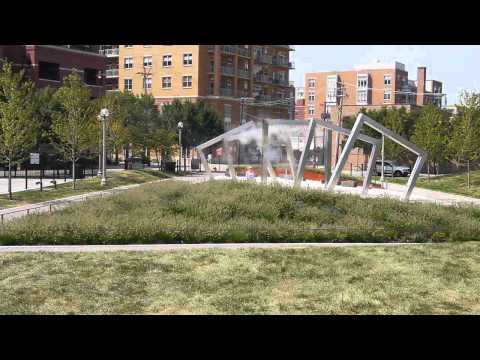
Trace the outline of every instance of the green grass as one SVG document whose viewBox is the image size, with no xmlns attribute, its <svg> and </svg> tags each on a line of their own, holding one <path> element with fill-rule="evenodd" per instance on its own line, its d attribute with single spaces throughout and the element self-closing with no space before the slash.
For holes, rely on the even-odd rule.
<svg viewBox="0 0 480 360">
<path fill-rule="evenodd" d="M 31 190 L 13 193 L 13 200 L 8 200 L 7 194 L 0 197 L 0 208 L 7 208 L 46 201 L 54 199 L 108 189 L 115 187 L 133 184 L 143 183 L 163 178 L 167 178 L 170 176 L 162 172 L 146 169 L 148 170 L 130 170 L 118 172 L 110 172 L 108 175 L 108 181 L 106 186 L 101 186 L 99 177 L 78 180 L 76 184 L 76 190 L 72 190 L 72 183 L 63 183 L 59 182 L 56 189 L 52 187 L 44 188 L 44 191 L 35 190 Z"/>
<path fill-rule="evenodd" d="M 109 198 L 88 200 L 52 214 L 33 215 L 7 222 L 0 229 L 0 244 L 100 244 L 145 243 L 294 242 L 430 242 L 480 240 L 480 209 L 472 206 L 448 207 L 432 204 L 410 204 L 387 198 L 373 199 L 364 199 L 358 196 L 329 193 L 321 191 L 301 190 L 277 186 L 263 186 L 244 182 L 214 181 L 198 184 L 170 181 L 148 185 Z"/>
<path fill-rule="evenodd" d="M 166 252 L 118 252 L 56 254 L 48 253 L 0 254 L 0 314 L 480 314 L 480 243 L 450 243 L 420 246 L 304 249 L 278 250 L 213 250 Z"/>
<path fill-rule="evenodd" d="M 480 198 L 480 170 L 471 171 L 470 177 L 471 183 L 470 190 L 467 185 L 467 174 L 465 173 L 452 174 L 437 176 L 431 176 L 429 181 L 426 177 L 418 178 L 416 186 L 422 188 L 456 194 L 479 198 Z M 400 184 L 404 185 L 408 181 L 408 177 L 386 177 L 387 182 Z M 381 177 L 374 176 L 372 180 L 379 181 Z"/>
</svg>

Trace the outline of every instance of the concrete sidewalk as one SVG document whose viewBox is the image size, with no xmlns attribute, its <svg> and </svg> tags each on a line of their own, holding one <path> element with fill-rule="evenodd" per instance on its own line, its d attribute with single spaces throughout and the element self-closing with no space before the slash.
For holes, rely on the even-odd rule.
<svg viewBox="0 0 480 360">
<path fill-rule="evenodd" d="M 170 180 L 170 177 L 166 179 L 160 179 L 139 184 L 126 185 L 105 190 L 92 192 L 66 197 L 33 204 L 29 204 L 17 207 L 9 208 L 0 210 L 0 216 L 3 222 L 24 216 L 29 214 L 50 212 L 64 208 L 71 205 L 71 204 L 84 201 L 88 199 L 110 196 L 115 194 L 121 192 L 144 185 L 154 183 Z"/>
<path fill-rule="evenodd" d="M 25 252 L 41 252 L 64 253 L 89 252 L 103 252 L 126 251 L 140 252 L 161 251 L 180 251 L 210 249 L 226 250 L 245 249 L 287 249 L 322 248 L 366 247 L 379 246 L 383 246 L 387 247 L 398 246 L 425 245 L 430 243 L 230 243 L 226 244 L 222 243 L 217 244 L 209 243 L 204 244 L 156 244 L 134 245 L 67 245 L 35 246 L 0 246 L 0 253 Z"/>
</svg>

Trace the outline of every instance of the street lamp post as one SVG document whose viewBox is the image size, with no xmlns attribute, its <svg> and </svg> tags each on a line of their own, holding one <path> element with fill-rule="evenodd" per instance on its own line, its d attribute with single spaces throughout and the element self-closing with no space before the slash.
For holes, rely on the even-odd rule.
<svg viewBox="0 0 480 360">
<path fill-rule="evenodd" d="M 182 138 L 181 138 L 183 126 L 183 122 L 179 121 L 177 125 L 179 132 L 179 141 L 180 151 L 179 168 L 179 172 L 181 169 L 181 164 L 183 152 L 182 143 Z"/>
<path fill-rule="evenodd" d="M 102 174 L 101 185 L 104 186 L 107 184 L 106 173 L 106 121 L 109 115 L 109 110 L 105 108 L 103 108 L 100 113 L 98 117 L 99 119 L 102 123 Z"/>
<path fill-rule="evenodd" d="M 99 148 L 98 165 L 98 169 L 97 176 L 101 176 L 102 174 L 102 137 L 100 133 L 99 136 Z M 103 75 L 101 71 L 98 74 L 98 78 L 100 83 L 102 83 Z"/>
</svg>

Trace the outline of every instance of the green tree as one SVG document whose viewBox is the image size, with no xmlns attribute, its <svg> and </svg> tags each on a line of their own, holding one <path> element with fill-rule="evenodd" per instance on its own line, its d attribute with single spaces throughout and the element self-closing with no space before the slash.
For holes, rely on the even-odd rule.
<svg viewBox="0 0 480 360">
<path fill-rule="evenodd" d="M 2 61 L 0 73 L 0 154 L 8 161 L 8 187 L 9 199 L 12 199 L 11 178 L 11 171 L 12 163 L 19 160 L 32 146 L 36 138 L 37 128 L 35 121 L 33 121 L 33 103 L 32 99 L 34 90 L 33 83 L 24 79 L 24 71 L 14 72 L 10 63 Z"/>
<path fill-rule="evenodd" d="M 194 103 L 189 101 L 183 102 L 175 100 L 170 104 L 163 105 L 162 112 L 162 117 L 164 122 L 169 129 L 176 132 L 178 122 L 183 122 L 184 126 L 182 132 L 182 144 L 188 148 L 194 146 L 196 146 L 210 139 L 223 133 L 223 125 L 216 110 L 209 106 L 205 101 L 201 100 Z"/>
<path fill-rule="evenodd" d="M 59 140 L 58 147 L 65 158 L 72 161 L 72 169 L 73 189 L 76 189 L 76 163 L 80 156 L 89 150 L 94 149 L 97 142 L 98 126 L 96 118 L 95 107 L 91 100 L 91 95 L 90 91 L 77 74 L 70 74 L 65 78 L 62 86 L 55 92 L 55 97 L 58 101 L 60 105 L 60 110 L 53 116 L 52 131 L 53 136 Z"/>
<path fill-rule="evenodd" d="M 460 97 L 460 106 L 457 107 L 457 115 L 452 118 L 452 130 L 448 148 L 451 158 L 457 165 L 467 164 L 467 187 L 470 188 L 470 167 L 471 163 L 477 161 L 480 156 L 480 93 L 468 92 L 463 92 Z"/>
<path fill-rule="evenodd" d="M 415 110 L 407 111 L 405 107 L 397 108 L 392 108 L 382 107 L 381 109 L 369 110 L 362 108 L 360 112 L 409 140 L 411 138 L 415 124 L 419 115 L 419 111 Z M 390 139 L 385 138 L 385 143 L 384 152 L 387 159 L 403 161 L 413 163 L 415 157 L 410 152 Z M 381 138 L 381 134 L 366 125 L 362 129 L 362 133 L 375 138 Z M 356 117 L 345 117 L 343 121 L 344 127 L 351 129 L 355 121 Z M 360 141 L 356 141 L 355 147 L 361 147 L 367 154 L 370 150 L 370 145 Z"/>
<path fill-rule="evenodd" d="M 159 169 L 160 171 L 160 158 L 163 160 L 170 159 L 171 153 L 173 147 L 176 143 L 176 133 L 172 130 L 160 127 L 156 127 L 149 137 L 148 146 L 149 148 L 154 151 Z"/>
<path fill-rule="evenodd" d="M 433 164 L 434 169 L 438 175 L 438 164 L 447 157 L 446 149 L 448 138 L 448 122 L 445 113 L 437 107 L 432 105 L 427 105 L 422 108 L 420 115 L 415 126 L 414 132 L 412 136 L 412 141 L 423 149 L 428 153 L 427 164 L 427 169 L 428 175 L 430 178 L 430 164 Z"/>
</svg>

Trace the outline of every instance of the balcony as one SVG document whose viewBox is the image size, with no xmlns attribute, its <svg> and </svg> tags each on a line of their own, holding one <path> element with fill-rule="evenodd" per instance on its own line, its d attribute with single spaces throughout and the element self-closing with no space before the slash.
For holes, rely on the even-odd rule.
<svg viewBox="0 0 480 360">
<path fill-rule="evenodd" d="M 101 54 L 107 57 L 118 57 L 119 55 L 119 48 L 112 48 L 110 49 L 103 49 L 99 51 L 100 53 Z"/>
<path fill-rule="evenodd" d="M 249 91 L 247 90 L 237 90 L 237 96 L 240 97 L 249 97 Z"/>
<path fill-rule="evenodd" d="M 221 48 L 222 53 L 234 55 L 237 53 L 237 47 L 234 45 L 222 45 Z"/>
<path fill-rule="evenodd" d="M 245 79 L 250 79 L 250 72 L 246 70 L 241 70 L 240 68 L 238 71 L 238 76 Z"/>
<path fill-rule="evenodd" d="M 295 63 L 293 62 L 289 62 L 288 66 L 290 70 L 296 69 L 295 68 Z"/>
<path fill-rule="evenodd" d="M 235 74 L 235 72 L 234 67 L 230 66 L 221 66 L 221 71 L 222 75 L 230 76 L 234 76 Z"/>
<path fill-rule="evenodd" d="M 233 97 L 233 89 L 231 88 L 220 88 L 220 95 L 223 96 Z"/>
<path fill-rule="evenodd" d="M 255 100 L 260 101 L 272 101 L 272 96 L 270 95 L 257 95 L 255 98 Z"/>
<path fill-rule="evenodd" d="M 272 60 L 272 56 L 268 55 L 258 55 L 256 58 L 256 62 L 259 64 L 272 64 L 273 58 Z"/>
<path fill-rule="evenodd" d="M 287 80 L 279 79 L 273 79 L 273 84 L 284 86 L 289 86 L 289 82 Z"/>
<path fill-rule="evenodd" d="M 290 66 L 289 65 L 289 63 L 287 59 L 279 57 L 273 57 L 272 60 L 272 65 L 286 67 Z"/>
<path fill-rule="evenodd" d="M 213 52 L 215 49 L 215 45 L 208 45 L 208 50 L 209 52 Z"/>
<path fill-rule="evenodd" d="M 255 76 L 255 80 L 258 82 L 266 83 L 271 84 L 273 79 L 268 76 L 263 74 L 258 74 Z"/>
<path fill-rule="evenodd" d="M 106 78 L 117 78 L 119 74 L 119 70 L 117 69 L 107 69 L 106 68 L 105 73 Z"/>
<path fill-rule="evenodd" d="M 251 57 L 250 52 L 250 48 L 245 48 L 239 47 L 238 50 L 238 55 L 244 57 L 250 58 Z"/>
</svg>

